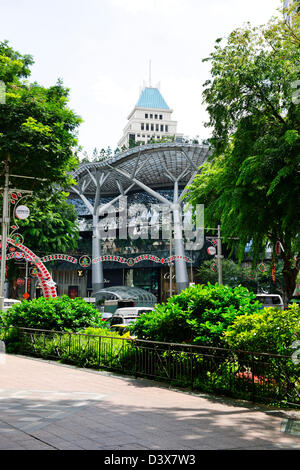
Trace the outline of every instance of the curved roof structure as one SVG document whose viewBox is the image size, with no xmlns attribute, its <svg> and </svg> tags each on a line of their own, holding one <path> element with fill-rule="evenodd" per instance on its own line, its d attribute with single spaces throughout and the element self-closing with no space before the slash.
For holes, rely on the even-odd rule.
<svg viewBox="0 0 300 470">
<path fill-rule="evenodd" d="M 152 293 L 145 290 L 137 287 L 121 286 L 113 286 L 108 288 L 104 288 L 98 291 L 96 294 L 106 299 L 117 298 L 115 299 L 126 300 L 132 299 L 141 302 L 151 302 L 156 303 L 157 301 L 156 297 Z"/>
<path fill-rule="evenodd" d="M 112 196 L 120 194 L 130 186 L 133 188 L 137 179 L 142 183 L 154 189 L 173 186 L 174 182 L 177 181 L 179 186 L 186 186 L 193 178 L 198 171 L 199 167 L 206 161 L 209 153 L 209 147 L 205 145 L 178 143 L 164 143 L 150 144 L 133 148 L 118 154 L 111 158 L 100 162 L 82 164 L 77 170 L 72 173 L 73 177 L 77 180 L 77 185 L 70 189 L 71 192 L 85 194 L 87 197 L 96 194 L 97 187 L 101 186 L 101 196 L 107 195 Z"/>
</svg>

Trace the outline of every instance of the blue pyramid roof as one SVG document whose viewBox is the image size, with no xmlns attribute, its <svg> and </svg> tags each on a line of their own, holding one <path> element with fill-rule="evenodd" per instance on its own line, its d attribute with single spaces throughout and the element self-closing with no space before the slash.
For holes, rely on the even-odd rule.
<svg viewBox="0 0 300 470">
<path fill-rule="evenodd" d="M 145 87 L 142 92 L 136 105 L 136 107 L 162 109 L 169 109 L 168 105 L 167 104 L 163 98 L 160 92 L 157 88 L 147 87 Z"/>
</svg>

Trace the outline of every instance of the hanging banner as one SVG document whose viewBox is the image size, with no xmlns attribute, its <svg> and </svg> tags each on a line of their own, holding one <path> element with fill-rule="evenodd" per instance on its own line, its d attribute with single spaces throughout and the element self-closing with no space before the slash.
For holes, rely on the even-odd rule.
<svg viewBox="0 0 300 470">
<path fill-rule="evenodd" d="M 275 278 L 276 270 L 276 266 L 275 262 L 273 262 L 272 269 L 272 280 L 275 285 L 276 276 Z"/>
</svg>

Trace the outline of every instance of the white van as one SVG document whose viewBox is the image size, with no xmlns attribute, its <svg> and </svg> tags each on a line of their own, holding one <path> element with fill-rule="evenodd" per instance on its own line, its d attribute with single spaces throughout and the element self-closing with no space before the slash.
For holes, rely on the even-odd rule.
<svg viewBox="0 0 300 470">
<path fill-rule="evenodd" d="M 143 313 L 146 313 L 155 309 L 151 307 L 121 307 L 123 308 L 118 308 L 114 313 L 113 315 L 135 316 L 137 316 Z"/>
<path fill-rule="evenodd" d="M 261 308 L 276 307 L 282 309 L 284 309 L 284 304 L 281 296 L 277 294 L 257 294 L 256 299 L 257 300 L 262 304 Z"/>
<path fill-rule="evenodd" d="M 118 327 L 122 325 L 123 327 L 135 322 L 141 314 L 154 310 L 154 308 L 148 307 L 124 307 L 122 308 L 118 308 L 116 311 L 109 320 L 111 329 L 115 329 L 116 325 Z"/>
</svg>

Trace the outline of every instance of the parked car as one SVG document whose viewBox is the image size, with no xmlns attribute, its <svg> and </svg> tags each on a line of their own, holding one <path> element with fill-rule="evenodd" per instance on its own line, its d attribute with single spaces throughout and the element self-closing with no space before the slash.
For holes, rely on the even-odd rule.
<svg viewBox="0 0 300 470">
<path fill-rule="evenodd" d="M 16 299 L 14 299 L 4 298 L 3 312 L 4 310 L 5 312 L 14 305 L 20 303 L 21 303 L 21 301 Z"/>
<path fill-rule="evenodd" d="M 276 307 L 282 309 L 284 309 L 284 304 L 281 296 L 277 294 L 257 294 L 256 299 L 257 300 L 262 304 L 261 308 Z"/>
<path fill-rule="evenodd" d="M 115 314 L 111 317 L 110 322 L 110 328 L 115 331 L 115 327 L 123 326 L 127 326 L 134 322 L 138 319 L 138 315 L 115 315 Z"/>
<path fill-rule="evenodd" d="M 151 307 L 123 307 L 117 309 L 110 319 L 110 328 L 114 331 L 121 331 L 125 332 L 124 328 L 127 327 L 125 331 L 129 331 L 128 326 L 136 321 L 140 315 L 149 311 L 155 310 Z"/>
</svg>

